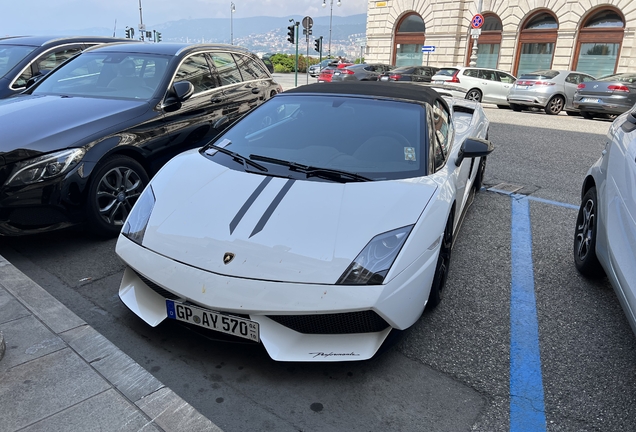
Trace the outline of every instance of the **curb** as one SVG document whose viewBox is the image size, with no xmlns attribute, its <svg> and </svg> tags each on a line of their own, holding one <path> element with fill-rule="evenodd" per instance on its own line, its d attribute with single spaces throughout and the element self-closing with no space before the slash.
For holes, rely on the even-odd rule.
<svg viewBox="0 0 636 432">
<path fill-rule="evenodd" d="M 140 412 L 148 418 L 150 422 L 164 431 L 221 432 L 223 431 L 200 413 L 136 362 L 32 280 L 25 275 L 0 255 L 0 289 L 4 289 L 20 303 L 62 343 L 69 355 L 79 357 L 78 361 L 94 371 L 90 376 L 98 376 Z M 4 335 L 0 331 L 0 360 L 6 351 Z M 46 370 L 41 370 L 42 374 L 46 375 Z"/>
</svg>

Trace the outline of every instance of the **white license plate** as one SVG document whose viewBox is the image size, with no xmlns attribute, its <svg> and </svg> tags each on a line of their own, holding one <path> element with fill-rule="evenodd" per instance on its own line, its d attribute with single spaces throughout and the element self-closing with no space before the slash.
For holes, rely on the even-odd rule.
<svg viewBox="0 0 636 432">
<path fill-rule="evenodd" d="M 166 299 L 166 305 L 169 318 L 203 327 L 212 330 L 259 342 L 259 323 L 239 317 L 227 315 Z"/>
<path fill-rule="evenodd" d="M 436 80 L 432 83 L 437 84 L 445 84 L 445 81 L 441 80 Z"/>
<path fill-rule="evenodd" d="M 516 87 L 519 89 L 523 90 L 527 90 L 529 87 L 530 86 L 525 86 L 517 85 Z"/>
<path fill-rule="evenodd" d="M 339 75 L 342 73 L 340 72 L 334 72 L 334 75 Z"/>
<path fill-rule="evenodd" d="M 582 98 L 581 102 L 596 103 L 600 103 L 601 101 L 599 99 L 595 98 Z"/>
<path fill-rule="evenodd" d="M 379 78 L 381 79 L 379 80 L 384 81 L 389 81 L 389 77 L 387 76 L 383 76 Z"/>
</svg>

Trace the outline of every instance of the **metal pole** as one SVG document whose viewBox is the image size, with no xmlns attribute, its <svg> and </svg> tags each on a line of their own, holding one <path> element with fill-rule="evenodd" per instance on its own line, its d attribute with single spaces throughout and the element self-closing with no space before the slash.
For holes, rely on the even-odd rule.
<svg viewBox="0 0 636 432">
<path fill-rule="evenodd" d="M 473 45 L 470 60 L 469 66 L 474 67 L 478 66 L 477 65 L 478 53 L 477 55 L 478 47 L 478 35 L 474 35 L 476 36 L 472 36 L 473 40 Z M 478 0 L 478 2 L 477 13 L 481 14 L 482 8 L 482 0 Z M 472 31 L 472 25 L 471 27 L 471 33 Z"/>
<path fill-rule="evenodd" d="M 332 28 L 332 20 L 333 4 L 333 0 L 331 0 L 330 3 L 330 17 L 329 34 L 328 53 L 328 57 L 331 58 L 331 48 Z"/>
<path fill-rule="evenodd" d="M 233 45 L 233 14 L 235 11 L 235 5 L 232 1 L 231 4 L 231 45 Z"/>
<path fill-rule="evenodd" d="M 309 34 L 310 28 L 308 28 L 306 34 L 306 60 L 305 58 L 306 66 L 306 84 L 310 83 L 309 82 L 309 71 L 308 73 L 309 67 L 309 54 L 308 56 L 309 50 Z"/>
<path fill-rule="evenodd" d="M 299 45 L 299 22 L 295 22 L 295 28 L 296 26 L 295 33 L 296 50 L 295 71 L 295 87 L 299 86 L 298 85 L 298 65 Z"/>
<path fill-rule="evenodd" d="M 141 40 L 144 41 L 144 36 L 145 30 L 143 25 L 142 10 L 142 5 L 141 0 L 139 0 L 139 4 L 140 20 L 140 26 L 139 30 L 141 34 Z"/>
</svg>

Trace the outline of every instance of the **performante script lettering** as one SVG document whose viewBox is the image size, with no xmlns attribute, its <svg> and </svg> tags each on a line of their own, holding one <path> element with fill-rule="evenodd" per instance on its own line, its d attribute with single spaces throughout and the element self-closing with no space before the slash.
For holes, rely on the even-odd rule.
<svg viewBox="0 0 636 432">
<path fill-rule="evenodd" d="M 359 354 L 351 352 L 352 353 L 336 353 L 332 352 L 328 353 L 320 352 L 311 352 L 313 353 L 309 353 L 309 355 L 313 355 L 313 358 L 319 357 L 328 358 L 326 357 L 337 356 L 359 356 Z"/>
</svg>

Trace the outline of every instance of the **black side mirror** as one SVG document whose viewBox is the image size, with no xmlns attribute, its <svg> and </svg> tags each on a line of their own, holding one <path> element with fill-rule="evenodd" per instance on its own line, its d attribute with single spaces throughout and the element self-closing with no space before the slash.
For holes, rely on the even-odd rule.
<svg viewBox="0 0 636 432">
<path fill-rule="evenodd" d="M 456 167 L 457 165 L 458 167 L 465 158 L 473 158 L 486 156 L 491 153 L 495 148 L 489 140 L 471 137 L 467 137 L 464 141 L 461 146 L 458 156 L 455 162 Z"/>
<path fill-rule="evenodd" d="M 181 104 L 189 98 L 191 97 L 194 92 L 194 87 L 192 83 L 188 81 L 181 81 L 174 83 L 172 88 L 169 92 L 164 101 L 163 105 L 163 109 L 168 112 L 172 112 L 177 110 L 181 108 Z"/>
</svg>

